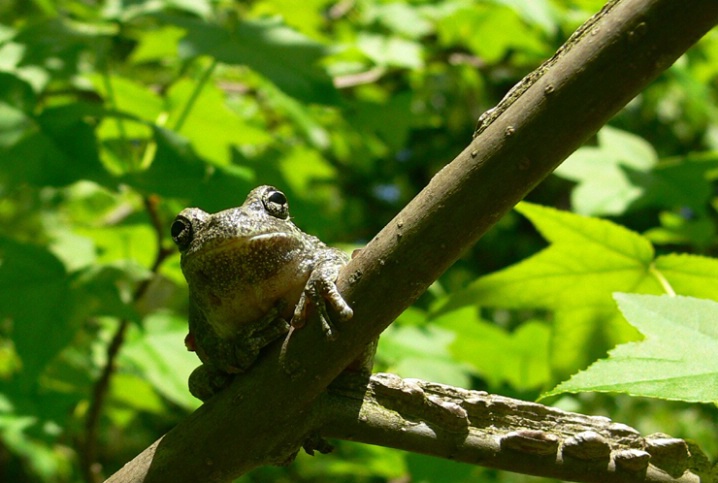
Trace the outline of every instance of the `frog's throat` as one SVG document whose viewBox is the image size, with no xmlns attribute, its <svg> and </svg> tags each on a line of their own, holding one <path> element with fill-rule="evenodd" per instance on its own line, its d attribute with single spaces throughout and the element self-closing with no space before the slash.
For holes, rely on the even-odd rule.
<svg viewBox="0 0 718 483">
<path fill-rule="evenodd" d="M 219 237 L 206 242 L 200 251 L 194 253 L 188 254 L 188 259 L 197 254 L 201 254 L 201 258 L 225 251 L 241 252 L 246 250 L 251 249 L 252 245 L 259 244 L 272 240 L 276 241 L 284 239 L 290 239 L 294 237 L 290 234 L 279 232 L 271 232 L 249 236 Z"/>
</svg>

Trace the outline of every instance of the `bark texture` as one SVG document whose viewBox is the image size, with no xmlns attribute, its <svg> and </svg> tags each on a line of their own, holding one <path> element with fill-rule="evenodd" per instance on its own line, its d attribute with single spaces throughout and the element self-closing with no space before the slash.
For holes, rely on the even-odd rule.
<svg viewBox="0 0 718 483">
<path fill-rule="evenodd" d="M 319 433 L 325 436 L 387 446 L 473 464 L 564 480 L 588 482 L 686 482 L 711 481 L 710 466 L 706 457 L 699 449 L 683 440 L 660 434 L 643 436 L 635 429 L 605 417 L 577 414 L 530 402 L 413 379 L 403 379 L 393 374 L 375 374 L 369 381 L 343 374 L 330 387 L 327 395 L 322 399 L 324 424 Z"/>
</svg>

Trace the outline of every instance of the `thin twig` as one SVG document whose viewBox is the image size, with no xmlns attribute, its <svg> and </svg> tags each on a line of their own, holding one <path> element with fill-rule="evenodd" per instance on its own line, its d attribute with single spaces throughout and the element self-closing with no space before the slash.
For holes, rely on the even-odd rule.
<svg viewBox="0 0 718 483">
<path fill-rule="evenodd" d="M 116 361 L 125 339 L 125 335 L 130 323 L 129 319 L 121 319 L 106 351 L 106 361 L 99 378 L 94 385 L 85 425 L 84 437 L 80 445 L 81 472 L 86 483 L 99 483 L 102 479 L 100 474 L 101 468 L 97 463 L 97 453 L 99 424 L 110 385 L 111 380 L 116 368 Z M 144 296 L 152 280 L 157 273 L 162 263 L 172 251 L 162 244 L 164 227 L 161 221 L 157 207 L 159 200 L 155 195 L 143 198 L 145 208 L 155 230 L 157 247 L 154 261 L 151 268 L 152 276 L 141 281 L 134 291 L 132 300 L 135 304 Z"/>
</svg>

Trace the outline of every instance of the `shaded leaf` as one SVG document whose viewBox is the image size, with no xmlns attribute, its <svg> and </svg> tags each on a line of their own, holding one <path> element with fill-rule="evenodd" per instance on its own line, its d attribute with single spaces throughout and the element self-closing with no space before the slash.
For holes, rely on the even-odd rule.
<svg viewBox="0 0 718 483">
<path fill-rule="evenodd" d="M 317 64 L 330 51 L 326 46 L 308 38 L 282 24 L 275 19 L 237 21 L 227 28 L 191 19 L 174 17 L 173 22 L 187 30 L 187 36 L 180 41 L 180 55 L 185 58 L 208 54 L 223 63 L 245 65 L 260 73 L 288 94 L 306 102 L 327 103 L 331 104 L 337 101 L 337 93 L 329 77 Z"/>
<path fill-rule="evenodd" d="M 70 342 L 77 329 L 72 317 L 75 309 L 75 300 L 70 287 L 70 278 L 60 260 L 43 247 L 17 242 L 0 237 L 0 319 L 9 319 L 12 323 L 12 339 L 22 363 L 22 369 L 19 378 L 25 388 L 32 387 L 49 362 Z"/>
<path fill-rule="evenodd" d="M 498 387 L 503 384 L 508 384 L 518 390 L 527 390 L 540 388 L 549 382 L 548 352 L 550 329 L 548 325 L 537 321 L 531 321 L 521 324 L 515 331 L 510 332 L 494 324 L 478 319 L 475 310 L 464 309 L 443 316 L 432 322 L 443 329 L 450 329 L 457 335 L 449 346 L 450 352 L 456 361 L 467 364 L 493 387 Z"/>
<path fill-rule="evenodd" d="M 555 383 L 567 379 L 578 370 L 585 368 L 598 359 L 606 356 L 608 351 L 618 344 L 640 339 L 640 334 L 636 329 L 626 322 L 620 313 L 612 306 L 588 306 L 555 310 L 554 314 L 553 329 L 551 335 L 549 356 L 552 375 L 552 379 Z"/>
<path fill-rule="evenodd" d="M 449 355 L 448 346 L 456 335 L 450 331 L 433 325 L 418 326 L 414 325 L 408 326 L 394 324 L 383 333 L 379 343 L 378 356 L 389 363 L 389 371 L 405 377 L 414 377 L 463 387 L 468 384 L 469 377 L 466 369 L 456 364 Z"/>
<path fill-rule="evenodd" d="M 101 109 L 80 103 L 76 103 L 45 109 L 40 115 L 33 119 L 33 126 L 18 142 L 7 149 L 0 162 L 6 175 L 13 181 L 17 183 L 25 182 L 36 185 L 57 186 L 65 186 L 82 179 L 92 180 L 100 184 L 112 185 L 110 177 L 100 161 L 94 127 L 88 120 L 101 115 Z"/>
<path fill-rule="evenodd" d="M 186 139 L 169 130 L 155 128 L 155 137 L 157 149 L 154 161 L 149 168 L 142 172 L 129 174 L 123 177 L 123 181 L 141 191 L 147 193 L 155 193 L 165 197 L 182 199 L 194 206 L 199 206 L 208 211 L 235 206 L 242 201 L 253 186 L 251 170 L 235 166 L 218 167 L 207 163 L 198 157 Z"/>
<path fill-rule="evenodd" d="M 625 171 L 633 184 L 641 186 L 643 191 L 641 197 L 635 201 L 634 207 L 661 207 L 666 209 L 681 208 L 688 208 L 699 213 L 704 210 L 713 192 L 713 188 L 710 176 L 711 171 L 718 168 L 718 155 L 712 153 L 702 156 L 691 155 L 681 159 L 664 161 L 650 171 L 634 170 L 630 169 Z"/>
</svg>

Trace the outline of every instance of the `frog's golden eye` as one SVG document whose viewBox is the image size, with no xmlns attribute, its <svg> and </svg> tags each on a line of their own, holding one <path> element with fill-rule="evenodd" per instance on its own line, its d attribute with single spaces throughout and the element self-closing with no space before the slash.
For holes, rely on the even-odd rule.
<svg viewBox="0 0 718 483">
<path fill-rule="evenodd" d="M 173 223 L 171 227 L 171 237 L 180 250 L 186 249 L 191 241 L 193 234 L 192 226 L 189 220 L 183 217 L 178 216 Z"/>
<path fill-rule="evenodd" d="M 277 190 L 267 191 L 263 201 L 266 209 L 269 214 L 280 219 L 287 219 L 289 215 L 287 197 L 280 191 Z"/>
</svg>

